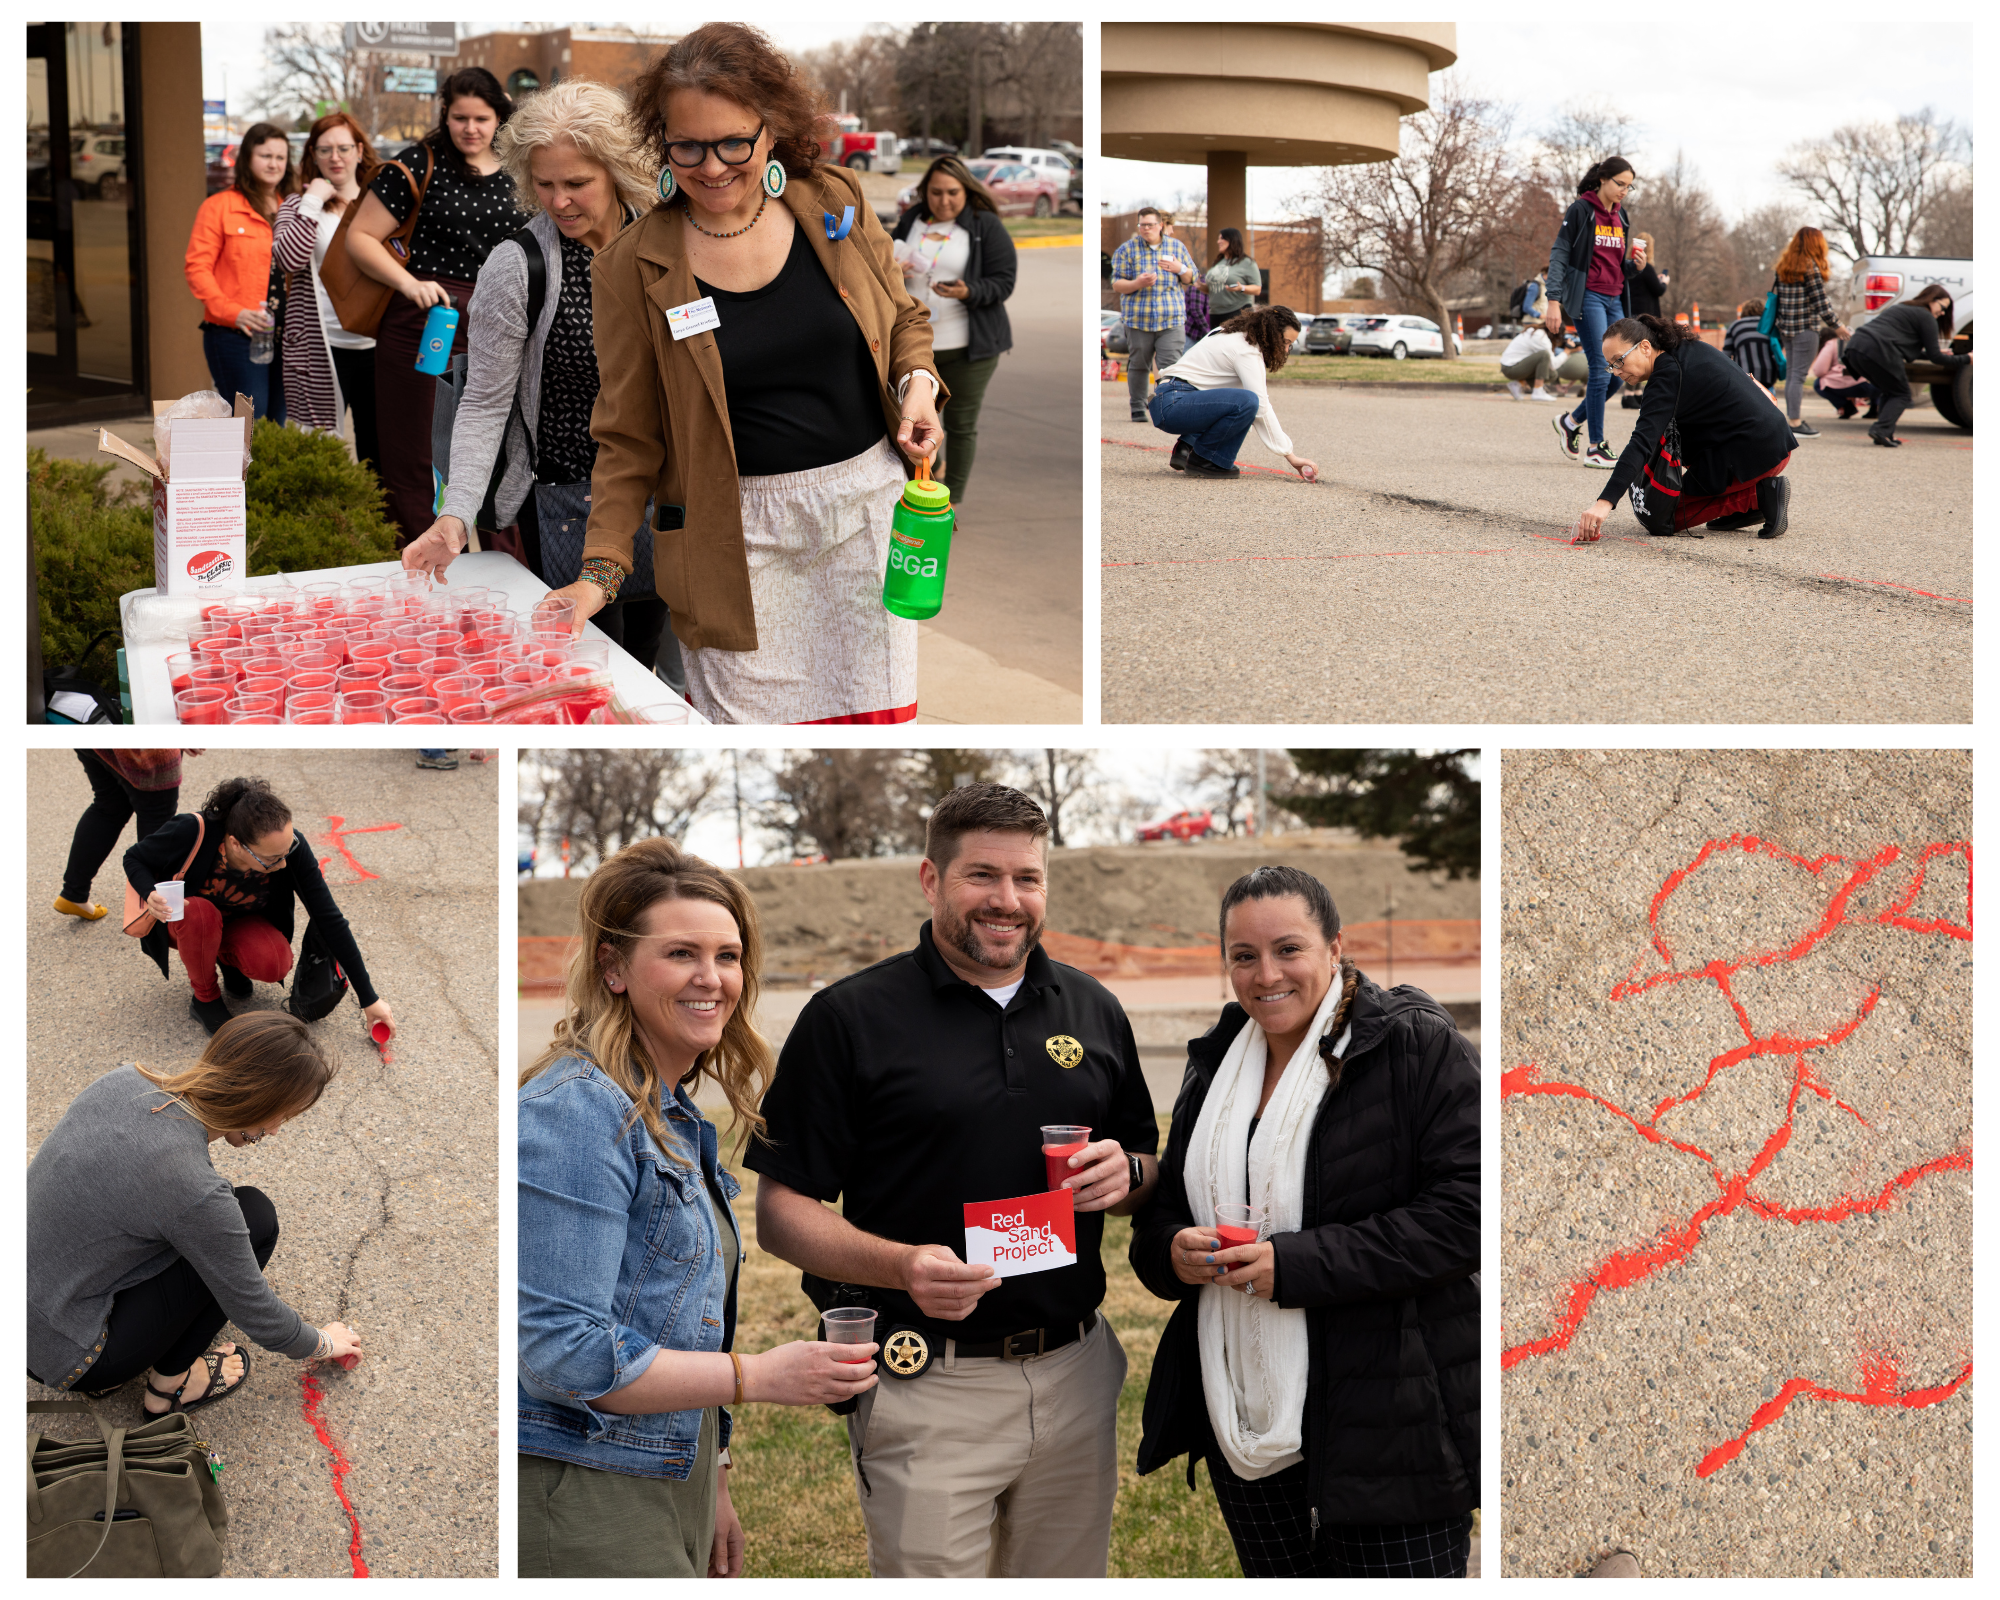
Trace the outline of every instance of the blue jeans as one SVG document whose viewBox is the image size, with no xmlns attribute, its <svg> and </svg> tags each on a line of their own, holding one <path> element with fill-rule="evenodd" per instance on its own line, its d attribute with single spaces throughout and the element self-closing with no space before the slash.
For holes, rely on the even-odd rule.
<svg viewBox="0 0 2000 1600">
<path fill-rule="evenodd" d="M 1619 392 L 1622 382 L 1611 373 L 1601 348 L 1606 329 L 1625 315 L 1620 298 L 1587 291 L 1582 305 L 1573 316 L 1588 363 L 1588 382 L 1584 405 L 1571 415 L 1573 421 L 1588 424 L 1588 436 L 1591 443 L 1604 443 L 1604 415 L 1608 399 Z"/>
<path fill-rule="evenodd" d="M 1169 379 L 1155 388 L 1149 413 L 1155 427 L 1175 435 L 1195 453 L 1220 466 L 1232 466 L 1256 415 L 1259 403 L 1255 392 L 1236 388 L 1198 390 Z"/>
<path fill-rule="evenodd" d="M 272 377 L 278 370 L 277 362 L 258 364 L 249 361 L 250 337 L 237 329 L 204 322 L 202 327 L 204 355 L 215 387 L 232 405 L 238 392 L 246 396 L 253 402 L 253 413 L 256 418 L 270 417 L 281 424 L 284 420 L 282 388 L 273 393 Z"/>
</svg>

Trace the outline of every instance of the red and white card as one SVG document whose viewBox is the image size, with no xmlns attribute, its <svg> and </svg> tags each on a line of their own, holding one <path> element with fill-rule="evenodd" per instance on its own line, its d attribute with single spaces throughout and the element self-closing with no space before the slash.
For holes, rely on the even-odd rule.
<svg viewBox="0 0 2000 1600">
<path fill-rule="evenodd" d="M 992 1265 L 998 1277 L 1007 1278 L 1076 1264 L 1074 1194 L 1070 1189 L 1057 1190 L 1010 1199 L 965 1204 L 966 1263 Z"/>
</svg>

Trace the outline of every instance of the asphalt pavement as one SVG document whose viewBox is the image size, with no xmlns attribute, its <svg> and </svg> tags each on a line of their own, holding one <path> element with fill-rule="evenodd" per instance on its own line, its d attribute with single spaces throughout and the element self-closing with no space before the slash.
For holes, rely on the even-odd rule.
<svg viewBox="0 0 2000 1600">
<path fill-rule="evenodd" d="M 1649 1577 L 1970 1577 L 1973 1571 L 1971 758 L 1969 751 L 1508 752 L 1502 772 L 1502 1573 L 1513 1578 L 1576 1576 L 1614 1547 L 1631 1550 Z"/>
<path fill-rule="evenodd" d="M 1972 439 L 1926 407 L 1906 414 L 1899 451 L 1871 447 L 1861 422 L 1839 423 L 1815 396 L 1806 415 L 1822 432 L 1793 453 L 1790 533 L 1778 540 L 1711 532 L 1704 540 L 1647 538 L 1622 501 L 1595 546 L 1566 542 L 1608 475 L 1565 458 L 1550 425 L 1558 406 L 1492 395 L 1278 386 L 1274 405 L 1298 452 L 1318 463 L 1321 482 L 1308 485 L 1251 435 L 1239 455 L 1242 481 L 1191 480 L 1167 469 L 1168 435 L 1129 420 L 1123 383 L 1101 385 L 1103 718 L 1108 722 L 1951 723 L 1972 718 Z M 1622 448 L 1636 413 L 1612 408 L 1607 439 Z"/>
<path fill-rule="evenodd" d="M 182 811 L 233 774 L 267 777 L 309 839 L 399 1031 L 387 1063 L 376 1053 L 352 995 L 315 1028 L 344 1064 L 320 1105 L 257 1147 L 209 1146 L 217 1171 L 272 1196 L 283 1231 L 267 1274 L 275 1290 L 313 1324 L 344 1319 L 361 1335 L 366 1356 L 354 1372 L 322 1375 L 321 1422 L 352 1468 L 343 1481 L 360 1533 L 359 1557 L 373 1577 L 497 1576 L 498 1343 L 496 1166 L 497 764 L 417 771 L 412 751 L 318 751 L 205 754 L 185 761 Z M 90 797 L 84 774 L 70 751 L 27 752 L 26 1001 L 26 1158 L 88 1082 L 127 1061 L 170 1067 L 194 1061 L 205 1043 L 177 957 L 167 982 L 120 926 L 128 829 L 95 880 L 94 898 L 113 914 L 88 925 L 51 911 L 74 824 Z M 248 1345 L 253 1370 L 245 1391 L 194 1414 L 199 1433 L 225 1457 L 226 1576 L 350 1577 L 355 1527 L 337 1499 L 332 1455 L 305 1414 L 304 1365 Z M 114 1426 L 138 1424 L 142 1389 L 136 1382 L 97 1407 Z M 281 1007 L 285 990 L 262 983 L 236 1009 Z M 54 1417 L 43 1430 L 68 1437 L 93 1437 L 89 1419 Z"/>
</svg>

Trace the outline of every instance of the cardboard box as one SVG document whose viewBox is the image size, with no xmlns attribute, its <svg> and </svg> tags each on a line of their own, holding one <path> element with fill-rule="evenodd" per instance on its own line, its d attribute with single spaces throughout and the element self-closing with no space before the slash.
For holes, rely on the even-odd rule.
<svg viewBox="0 0 2000 1600">
<path fill-rule="evenodd" d="M 177 419 L 172 423 L 169 467 L 163 468 L 155 458 L 101 429 L 98 448 L 143 470 L 152 478 L 156 591 L 163 596 L 183 597 L 236 589 L 247 576 L 245 458 L 252 422 L 252 401 L 239 393 L 228 419 Z M 173 403 L 155 402 L 156 421 Z"/>
</svg>

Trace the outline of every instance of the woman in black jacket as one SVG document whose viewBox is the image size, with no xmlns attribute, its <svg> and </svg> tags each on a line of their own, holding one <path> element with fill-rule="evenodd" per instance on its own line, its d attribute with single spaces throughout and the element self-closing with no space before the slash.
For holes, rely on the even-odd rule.
<svg viewBox="0 0 2000 1600">
<path fill-rule="evenodd" d="M 1795 441 L 1791 430 L 1769 396 L 1741 367 L 1686 328 L 1649 315 L 1617 322 L 1606 333 L 1602 346 L 1613 370 L 1647 384 L 1644 403 L 1628 443 L 1618 459 L 1604 494 L 1581 515 L 1578 539 L 1593 542 L 1618 499 L 1630 489 L 1638 496 L 1649 492 L 1648 468 L 1670 424 L 1678 427 L 1684 477 L 1675 507 L 1674 531 L 1692 532 L 1704 525 L 1723 531 L 1738 531 L 1760 523 L 1759 538 L 1775 539 L 1787 532 L 1790 485 L 1782 475 Z"/>
<path fill-rule="evenodd" d="M 1894 436 L 1894 426 L 1913 398 L 1905 366 L 1909 360 L 1925 360 L 1952 367 L 1969 364 L 1971 352 L 1959 353 L 1944 347 L 1953 327 L 1953 303 L 1948 291 L 1937 284 L 1925 288 L 1909 301 L 1887 307 L 1854 332 L 1841 355 L 1841 365 L 1876 385 L 1879 416 L 1868 434 L 1873 444 L 1894 448 L 1903 442 Z"/>
<path fill-rule="evenodd" d="M 1189 1479 L 1204 1458 L 1246 1576 L 1464 1576 L 1479 1488 L 1479 1128 L 1477 1059 L 1446 1013 L 1416 988 L 1381 989 L 1341 958 L 1340 917 L 1323 883 L 1294 867 L 1263 867 L 1233 883 L 1222 899 L 1224 957 L 1236 997 L 1210 1033 L 1192 1042 L 1154 1197 L 1135 1219 L 1130 1262 L 1149 1290 L 1179 1303 L 1154 1357 L 1136 1469 L 1143 1475 L 1187 1454 Z M 1267 1211 L 1257 1242 L 1221 1247 L 1217 1207 L 1244 1200 Z"/>
<path fill-rule="evenodd" d="M 1577 197 L 1566 210 L 1549 258 L 1548 299 L 1544 320 L 1552 339 L 1560 336 L 1565 311 L 1576 327 L 1590 367 L 1585 402 L 1575 412 L 1552 419 L 1566 456 L 1608 469 L 1614 460 L 1605 440 L 1604 417 L 1605 404 L 1620 388 L 1620 377 L 1608 369 L 1602 347 L 1603 332 L 1614 321 L 1632 313 L 1628 298 L 1630 222 L 1621 202 L 1637 181 L 1631 163 L 1621 156 L 1610 156 L 1591 166 L 1580 181 Z"/>
<path fill-rule="evenodd" d="M 261 778 L 233 778 L 213 789 L 198 813 L 179 816 L 132 846 L 124 856 L 126 876 L 158 921 L 140 944 L 169 977 L 168 950 L 178 950 L 193 990 L 191 1013 L 211 1036 L 232 1017 L 224 993 L 247 999 L 254 981 L 281 983 L 291 969 L 295 901 L 305 905 L 309 930 L 346 975 L 372 1029 L 380 1023 L 395 1033 L 389 1004 L 375 992 L 346 919 L 331 896 L 309 843 L 292 825 L 292 813 Z M 177 919 L 159 885 L 179 878 L 184 884 L 184 908 Z"/>
<path fill-rule="evenodd" d="M 978 417 L 986 387 L 1012 340 L 1005 304 L 1016 283 L 1017 255 L 992 196 L 957 156 L 944 156 L 931 163 L 918 187 L 916 201 L 892 230 L 909 292 L 930 310 L 934 357 L 950 398 L 941 415 L 944 438 L 942 479 L 955 505 L 961 502 L 975 457 Z"/>
<path fill-rule="evenodd" d="M 1629 256 L 1625 263 L 1625 301 L 1629 315 L 1660 315 L 1662 301 L 1671 276 L 1659 270 L 1652 258 L 1652 237 L 1645 234 L 1633 234 Z M 1621 408 L 1636 410 L 1642 404 L 1640 395 L 1631 382 L 1626 381 L 1620 396 Z"/>
</svg>

